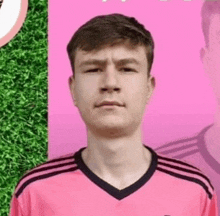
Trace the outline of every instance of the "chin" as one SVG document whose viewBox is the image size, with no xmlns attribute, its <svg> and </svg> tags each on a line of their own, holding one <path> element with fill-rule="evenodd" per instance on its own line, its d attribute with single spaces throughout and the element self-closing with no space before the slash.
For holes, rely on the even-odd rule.
<svg viewBox="0 0 220 216">
<path fill-rule="evenodd" d="M 94 126 L 98 129 L 103 130 L 124 130 L 122 129 L 127 127 L 126 126 L 125 124 L 121 124 L 114 122 L 105 124 L 102 123 L 97 126 Z"/>
<path fill-rule="evenodd" d="M 128 134 L 128 132 L 124 129 L 126 128 L 112 127 L 102 127 L 104 128 L 99 128 L 96 130 L 96 134 L 97 133 L 105 137 L 109 137 L 109 138 L 113 137 L 115 138 L 124 136 Z"/>
</svg>

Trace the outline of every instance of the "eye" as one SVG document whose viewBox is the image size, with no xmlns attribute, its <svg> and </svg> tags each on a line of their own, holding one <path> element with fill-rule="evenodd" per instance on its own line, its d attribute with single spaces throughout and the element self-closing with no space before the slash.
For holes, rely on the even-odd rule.
<svg viewBox="0 0 220 216">
<path fill-rule="evenodd" d="M 90 69 L 85 71 L 85 73 L 93 72 L 97 72 L 102 70 L 99 68 L 93 68 L 95 69 Z"/>
<path fill-rule="evenodd" d="M 135 72 L 136 70 L 132 68 L 126 67 L 120 69 L 121 71 L 130 72 Z"/>
</svg>

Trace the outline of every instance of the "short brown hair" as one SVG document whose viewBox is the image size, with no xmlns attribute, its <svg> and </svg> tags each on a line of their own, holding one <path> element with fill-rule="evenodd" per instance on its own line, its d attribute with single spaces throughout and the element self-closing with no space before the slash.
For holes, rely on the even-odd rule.
<svg viewBox="0 0 220 216">
<path fill-rule="evenodd" d="M 220 0 L 205 0 L 205 2 L 203 4 L 201 12 L 202 20 L 202 28 L 205 40 L 206 46 L 210 45 L 209 44 L 209 31 L 211 15 L 216 14 L 220 14 Z"/>
<path fill-rule="evenodd" d="M 148 64 L 148 75 L 149 75 L 153 63 L 154 53 L 153 54 L 154 48 L 154 42 L 150 32 L 144 28 L 144 26 L 138 22 L 135 18 L 126 16 L 119 14 L 112 14 L 108 15 L 104 15 L 95 17 L 80 27 L 72 37 L 70 41 L 67 46 L 67 50 L 74 76 L 74 63 L 76 50 L 79 49 L 86 51 L 98 50 L 102 48 L 107 45 L 111 46 L 122 43 L 128 41 L 130 45 L 135 46 L 139 45 L 143 45 L 146 47 Z"/>
</svg>

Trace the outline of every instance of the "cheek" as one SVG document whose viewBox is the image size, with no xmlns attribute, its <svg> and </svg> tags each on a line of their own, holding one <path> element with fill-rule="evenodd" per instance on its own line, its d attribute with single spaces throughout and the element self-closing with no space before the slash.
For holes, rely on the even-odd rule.
<svg viewBox="0 0 220 216">
<path fill-rule="evenodd" d="M 210 73 L 210 76 L 216 76 L 217 79 L 217 77 L 220 72 L 220 48 L 219 46 L 219 50 L 214 49 L 210 49 L 210 50 L 206 55 L 204 61 L 204 68 L 209 75 Z"/>
<path fill-rule="evenodd" d="M 206 62 L 204 64 L 205 70 L 207 73 L 210 79 L 210 83 L 212 87 L 214 90 L 214 92 L 218 98 L 220 95 L 220 52 L 217 50 L 212 50 L 212 52 L 210 52 L 206 59 Z"/>
<path fill-rule="evenodd" d="M 130 103 L 130 105 L 136 109 L 138 108 L 136 107 L 141 107 L 145 106 L 146 102 L 147 86 L 145 82 L 142 81 L 144 80 L 137 80 L 135 81 L 130 83 L 130 85 L 127 85 L 126 90 L 127 88 L 126 95 L 128 95 L 128 99 Z"/>
<path fill-rule="evenodd" d="M 211 83 L 215 94 L 218 99 L 220 99 L 220 76 L 218 73 L 218 77 L 217 75 L 214 79 L 212 79 Z"/>
<path fill-rule="evenodd" d="M 214 53 L 211 55 L 210 56 L 207 63 L 206 70 L 208 70 L 209 73 L 212 79 L 216 79 L 219 80 L 220 74 L 220 51 L 217 55 L 217 53 Z"/>
<path fill-rule="evenodd" d="M 96 82 L 93 82 L 89 80 L 84 80 L 83 82 L 79 82 L 76 87 L 77 99 L 80 103 L 84 104 L 84 103 L 88 104 L 93 99 L 94 101 L 93 95 L 94 97 L 95 85 L 94 87 L 95 83 Z"/>
</svg>

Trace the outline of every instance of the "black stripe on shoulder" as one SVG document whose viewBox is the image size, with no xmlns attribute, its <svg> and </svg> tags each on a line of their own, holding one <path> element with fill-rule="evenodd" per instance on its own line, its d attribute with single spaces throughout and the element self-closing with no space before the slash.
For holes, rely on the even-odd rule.
<svg viewBox="0 0 220 216">
<path fill-rule="evenodd" d="M 67 163 L 61 164 L 50 166 L 45 167 L 41 168 L 40 167 L 46 164 L 48 164 L 61 161 L 62 162 L 66 160 L 72 159 L 74 160 L 73 156 L 68 156 L 70 157 L 65 157 L 53 159 L 46 162 L 42 163 L 38 165 L 32 169 L 26 172 L 19 181 L 16 186 L 17 187 L 22 180 L 26 177 L 34 173 L 47 170 L 47 169 L 51 169 L 60 167 L 73 164 L 74 163 L 76 162 L 74 161 L 72 161 Z"/>
<path fill-rule="evenodd" d="M 35 168 L 36 168 L 42 165 L 56 162 L 63 161 L 71 159 L 74 159 L 74 155 L 72 154 L 69 156 L 63 156 L 49 160 L 36 166 Z"/>
<path fill-rule="evenodd" d="M 181 145 L 181 146 L 185 143 L 192 142 L 193 140 L 195 145 L 198 141 L 197 138 L 197 136 L 194 137 L 186 138 L 179 139 L 165 144 L 156 148 L 155 150 L 158 151 L 158 150 L 165 149 L 171 147 L 175 149 L 176 148 L 176 144 L 177 146 Z"/>
<path fill-rule="evenodd" d="M 158 161 L 158 164 L 172 168 L 176 169 L 177 170 L 183 171 L 189 173 L 195 174 L 198 175 L 203 178 L 209 183 L 210 187 L 214 190 L 214 188 L 211 183 L 209 179 L 203 174 L 199 172 L 195 171 L 194 171 L 180 167 L 173 165 L 165 163 Z"/>
<path fill-rule="evenodd" d="M 22 177 L 19 181 L 16 186 L 17 187 L 20 182 L 25 178 L 28 176 L 33 174 L 39 172 L 52 169 L 58 168 L 74 164 L 76 163 L 75 161 L 71 161 L 71 162 L 60 164 L 48 166 L 40 168 L 39 167 L 47 163 L 42 164 L 39 166 L 38 166 L 35 168 L 31 171 L 28 172 L 24 175 Z M 38 167 L 38 170 L 37 168 Z"/>
<path fill-rule="evenodd" d="M 180 159 L 180 160 L 186 157 L 186 156 L 190 156 L 200 152 L 199 149 L 194 149 L 196 150 L 190 150 L 183 153 L 182 152 L 178 154 L 174 155 L 172 155 L 172 158 Z"/>
<path fill-rule="evenodd" d="M 198 149 L 198 145 L 197 147 L 196 143 L 192 144 L 189 144 L 174 148 L 166 150 L 161 151 L 161 153 L 165 155 L 167 154 L 171 154 L 171 153 L 173 154 L 177 152 L 184 152 L 184 151 L 186 152 L 190 150 L 191 149 L 196 147 L 196 149 Z"/>
<path fill-rule="evenodd" d="M 15 194 L 16 198 L 18 198 L 21 193 L 22 193 L 25 188 L 26 187 L 31 183 L 35 181 L 51 177 L 62 173 L 74 171 L 78 169 L 79 169 L 77 165 L 76 167 L 74 167 L 64 170 L 57 171 L 42 175 L 37 176 L 30 179 L 25 182 L 24 183 Z"/>
<path fill-rule="evenodd" d="M 198 168 L 191 165 L 182 161 L 176 159 L 164 157 L 160 155 L 158 155 L 158 159 L 161 159 L 172 162 L 183 165 L 193 168 L 199 171 L 201 170 L 199 169 Z"/>
<path fill-rule="evenodd" d="M 204 184 L 201 180 L 191 177 L 182 175 L 168 170 L 158 167 L 157 166 L 157 170 L 161 171 L 162 172 L 166 173 L 172 176 L 186 180 L 197 183 L 198 184 L 202 186 L 208 195 L 209 199 L 212 199 L 212 193 L 211 193 L 206 185 L 207 184 Z"/>
<path fill-rule="evenodd" d="M 74 162 L 70 162 L 63 164 L 56 165 L 54 166 L 46 167 L 38 169 L 40 167 L 46 164 L 48 164 L 56 162 L 60 162 L 60 161 L 62 162 L 66 160 L 73 159 L 74 161 L 73 153 L 72 155 L 67 157 L 68 156 L 61 157 L 46 161 L 46 162 L 41 163 L 25 173 L 19 181 L 16 186 L 16 188 L 23 179 L 28 176 L 39 171 L 43 171 L 49 169 L 51 169 L 63 166 L 72 164 Z"/>
</svg>

